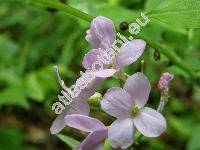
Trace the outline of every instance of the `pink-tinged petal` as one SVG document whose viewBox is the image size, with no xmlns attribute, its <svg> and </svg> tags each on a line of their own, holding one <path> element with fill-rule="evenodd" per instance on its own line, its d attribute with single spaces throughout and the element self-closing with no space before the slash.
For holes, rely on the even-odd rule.
<svg viewBox="0 0 200 150">
<path fill-rule="evenodd" d="M 98 144 L 94 147 L 94 150 L 103 150 L 104 145 L 105 141 L 105 138 L 104 141 Z"/>
<path fill-rule="evenodd" d="M 104 51 L 103 49 L 99 48 L 97 49 L 93 49 L 88 52 L 84 57 L 82 64 L 82 66 L 86 69 L 92 69 L 92 64 L 94 64 L 97 60 L 98 62 L 98 58 L 97 55 L 101 55 Z"/>
<path fill-rule="evenodd" d="M 84 100 L 87 99 L 95 93 L 98 87 L 98 85 L 100 85 L 105 79 L 114 75 L 117 71 L 118 70 L 110 69 L 105 69 L 105 70 L 93 72 L 88 73 L 90 74 L 94 74 L 89 76 L 88 76 L 85 74 L 80 77 L 77 81 L 75 85 L 76 89 L 74 93 L 78 93 L 75 98 L 76 99 L 80 100 Z M 81 90 L 81 87 L 85 87 L 83 88 Z"/>
<path fill-rule="evenodd" d="M 116 72 L 117 74 L 118 70 L 112 69 L 104 69 L 106 70 L 102 70 L 94 72 L 95 76 L 101 78 L 107 78 L 113 76 Z"/>
<path fill-rule="evenodd" d="M 56 134 L 60 132 L 65 126 L 64 117 L 67 115 L 68 109 L 69 108 L 65 108 L 65 110 L 63 110 L 63 112 L 57 116 L 52 125 L 50 129 L 51 134 Z"/>
<path fill-rule="evenodd" d="M 90 28 L 87 32 L 86 39 L 94 48 L 100 48 L 105 49 L 110 47 L 114 42 L 116 37 L 115 28 L 114 24 L 113 23 L 110 19 L 100 16 L 97 16 L 92 22 Z"/>
<path fill-rule="evenodd" d="M 164 131 L 166 129 L 167 125 L 166 121 L 162 114 L 161 114 L 155 110 L 154 110 L 150 108 L 145 107 L 143 108 L 142 108 L 140 112 L 133 120 L 134 123 L 136 127 L 139 131 L 140 132 L 147 137 L 157 137 L 161 135 Z"/>
<path fill-rule="evenodd" d="M 124 149 L 129 147 L 129 146 L 133 144 L 134 140 L 134 133 L 135 131 L 132 119 L 130 118 L 127 118 L 123 119 L 118 119 L 112 123 L 108 130 L 108 137 L 112 146 L 113 147 L 115 148 L 120 147 Z"/>
<path fill-rule="evenodd" d="M 94 94 L 98 86 L 98 85 L 102 83 L 104 79 L 102 78 L 93 77 L 93 75 L 88 76 L 85 74 L 81 76 L 77 81 L 75 85 L 76 89 L 74 93 L 78 93 L 75 98 L 75 99 L 84 100 L 88 99 L 88 98 Z"/>
<path fill-rule="evenodd" d="M 88 116 L 89 114 L 90 108 L 89 110 L 89 105 L 86 101 L 82 100 L 72 100 L 74 101 L 70 104 L 68 112 L 69 116 L 71 114 L 79 114 Z"/>
<path fill-rule="evenodd" d="M 110 88 L 104 95 L 101 104 L 102 109 L 107 113 L 117 118 L 121 118 L 128 117 L 130 115 L 130 111 L 131 109 L 134 105 L 133 99 L 131 97 L 126 91 L 120 88 Z"/>
<path fill-rule="evenodd" d="M 82 143 L 79 148 L 79 150 L 103 150 L 103 146 L 106 138 L 108 134 L 108 132 L 107 128 L 103 128 L 105 129 L 100 129 L 93 132 L 89 134 L 86 138 Z"/>
<path fill-rule="evenodd" d="M 60 132 L 65 126 L 65 123 L 64 118 L 66 115 L 75 114 L 89 115 L 89 106 L 87 102 L 85 101 L 77 100 L 73 100 L 71 104 L 65 108 L 61 114 L 57 116 L 52 125 L 50 129 L 50 130 L 52 134 L 56 134 Z"/>
<path fill-rule="evenodd" d="M 65 118 L 65 123 L 70 127 L 74 128 L 87 132 L 92 132 L 96 130 L 103 129 L 105 129 L 106 128 L 104 124 L 100 121 L 96 119 L 86 116 L 82 115 L 74 114 L 72 115 L 66 115 Z"/>
<path fill-rule="evenodd" d="M 116 59 L 117 61 L 117 66 L 118 68 L 122 68 L 131 64 L 137 60 L 143 53 L 146 45 L 146 42 L 142 40 L 138 39 L 135 40 L 127 42 L 120 48 L 120 52 L 118 54 Z"/>
<path fill-rule="evenodd" d="M 147 78 L 143 73 L 137 72 L 139 73 L 136 73 L 129 77 L 126 82 L 124 86 L 124 90 L 126 90 L 131 96 L 134 101 L 136 106 L 140 108 L 144 106 L 146 103 L 148 99 L 150 92 L 151 86 L 148 79 Z"/>
</svg>

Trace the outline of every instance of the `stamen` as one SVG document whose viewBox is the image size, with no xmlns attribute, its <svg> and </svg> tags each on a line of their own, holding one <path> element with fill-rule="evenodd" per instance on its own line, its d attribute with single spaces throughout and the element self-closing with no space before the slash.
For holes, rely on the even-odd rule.
<svg viewBox="0 0 200 150">
<path fill-rule="evenodd" d="M 133 107 L 132 111 L 131 112 L 132 116 L 135 117 L 139 114 L 140 110 L 138 107 Z"/>
<path fill-rule="evenodd" d="M 66 87 L 65 83 L 64 82 L 61 78 L 59 72 L 58 66 L 53 66 L 53 68 L 57 75 L 58 80 L 60 85 L 65 91 L 70 92 L 70 89 Z"/>
</svg>

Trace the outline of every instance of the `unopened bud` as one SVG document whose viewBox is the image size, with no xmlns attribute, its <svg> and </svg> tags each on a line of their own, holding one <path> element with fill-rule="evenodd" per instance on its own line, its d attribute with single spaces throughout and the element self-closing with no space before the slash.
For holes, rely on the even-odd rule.
<svg viewBox="0 0 200 150">
<path fill-rule="evenodd" d="M 169 90 L 169 83 L 174 77 L 174 75 L 167 72 L 165 73 L 163 73 L 158 83 L 158 87 L 161 92 L 161 93 L 166 94 L 168 94 Z"/>
</svg>

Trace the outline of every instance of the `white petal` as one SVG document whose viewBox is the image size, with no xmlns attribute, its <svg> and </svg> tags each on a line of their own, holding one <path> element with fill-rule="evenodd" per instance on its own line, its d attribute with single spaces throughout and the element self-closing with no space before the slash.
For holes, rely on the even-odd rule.
<svg viewBox="0 0 200 150">
<path fill-rule="evenodd" d="M 89 109 L 90 111 L 89 106 L 89 105 L 86 101 L 82 100 L 73 100 L 73 101 L 70 105 L 69 107 L 68 114 L 79 114 L 88 116 L 89 114 Z"/>
<path fill-rule="evenodd" d="M 133 120 L 134 123 L 136 127 L 141 133 L 147 137 L 157 137 L 161 135 L 164 131 L 166 129 L 167 125 L 166 121 L 162 114 L 161 114 L 155 110 L 154 110 L 150 108 L 145 107 L 143 108 L 142 108 L 139 114 Z"/>
<path fill-rule="evenodd" d="M 92 22 L 90 28 L 87 32 L 86 39 L 94 48 L 101 48 L 105 49 L 110 47 L 114 42 L 116 37 L 115 28 L 114 24 L 113 24 L 112 20 L 109 19 L 101 16 L 97 16 Z"/>
<path fill-rule="evenodd" d="M 66 125 L 64 119 L 65 116 L 69 114 L 76 114 L 89 115 L 89 106 L 87 102 L 85 101 L 77 100 L 73 100 L 73 102 L 68 106 L 66 106 L 66 107 L 61 114 L 57 116 L 52 125 L 50 129 L 50 130 L 52 134 L 56 134 L 60 132 L 65 126 Z"/>
<path fill-rule="evenodd" d="M 112 123 L 108 130 L 108 137 L 112 146 L 113 147 L 115 148 L 120 147 L 124 149 L 128 147 L 133 144 L 134 140 L 134 131 L 135 131 L 132 119 L 131 118 L 127 118 L 125 119 L 118 119 Z"/>
<path fill-rule="evenodd" d="M 91 132 L 101 129 L 106 129 L 105 125 L 100 121 L 94 118 L 93 118 L 86 116 L 77 114 L 73 114 L 71 115 L 66 115 L 65 118 L 65 123 L 69 126 L 73 128 L 74 128 L 87 132 Z"/>
<path fill-rule="evenodd" d="M 96 131 L 90 133 L 84 140 L 81 144 L 79 148 L 81 149 L 79 150 L 104 150 L 102 149 L 106 138 L 108 136 L 108 132 L 106 127 L 105 129 L 96 130 Z"/>
<path fill-rule="evenodd" d="M 65 121 L 64 120 L 65 114 L 66 116 L 68 111 L 66 107 L 64 111 L 63 109 L 63 112 L 57 116 L 52 125 L 50 129 L 51 133 L 52 134 L 56 134 L 60 132 L 65 126 Z"/>
<path fill-rule="evenodd" d="M 75 99 L 81 100 L 85 100 L 87 99 L 94 94 L 99 84 L 103 82 L 104 79 L 100 78 L 93 77 L 93 75 L 88 75 L 92 73 L 86 73 L 83 75 L 78 79 L 77 80 L 75 86 L 76 87 L 74 91 L 76 91 L 73 93 L 77 93 L 77 97 Z M 84 86 L 83 87 L 83 89 L 80 88 L 80 85 Z"/>
<path fill-rule="evenodd" d="M 136 106 L 141 107 L 143 107 L 146 103 L 148 99 L 150 92 L 151 86 L 148 79 L 147 78 L 143 73 L 137 72 L 139 73 L 136 73 L 129 77 L 126 82 L 124 86 L 124 89 L 130 94 L 134 101 Z"/>
<path fill-rule="evenodd" d="M 107 78 L 113 76 L 117 71 L 118 73 L 118 70 L 112 69 L 105 69 L 103 70 L 102 70 L 94 72 L 95 76 L 101 78 Z"/>
<path fill-rule="evenodd" d="M 108 90 L 104 96 L 102 101 L 101 104 L 102 109 L 109 114 L 113 116 L 118 118 L 129 117 L 130 113 L 130 109 L 134 106 L 134 103 L 129 94 L 124 90 L 120 88 L 112 88 Z"/>
<path fill-rule="evenodd" d="M 143 53 L 145 49 L 146 43 L 145 41 L 138 39 L 134 40 L 133 40 L 125 43 L 120 49 L 120 51 L 117 56 L 117 64 L 118 68 L 122 68 L 131 64 L 137 60 Z"/>
<path fill-rule="evenodd" d="M 98 61 L 97 55 L 99 55 L 104 52 L 104 50 L 99 48 L 100 49 L 93 49 L 88 52 L 84 57 L 82 64 L 82 66 L 86 69 L 92 69 L 92 64 L 93 64 L 97 61 Z"/>
</svg>

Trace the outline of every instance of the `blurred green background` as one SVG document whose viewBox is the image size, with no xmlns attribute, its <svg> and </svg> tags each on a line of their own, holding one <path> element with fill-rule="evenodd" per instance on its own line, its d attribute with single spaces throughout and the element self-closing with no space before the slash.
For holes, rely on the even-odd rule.
<svg viewBox="0 0 200 150">
<path fill-rule="evenodd" d="M 28 6 L 25 0 L 0 0 L 0 150 L 51 150 L 72 149 L 69 147 L 75 143 L 72 139 L 67 139 L 68 143 L 63 143 L 56 135 L 51 135 L 49 129 L 53 121 L 56 116 L 51 109 L 52 103 L 57 100 L 57 96 L 60 90 L 56 76 L 51 66 L 58 65 L 62 76 L 68 86 L 72 85 L 80 75 L 79 72 L 84 70 L 81 64 L 84 54 L 92 48 L 85 40 L 86 31 L 89 27 L 89 23 L 68 15 L 68 14 L 51 9 L 40 9 Z M 162 72 L 168 71 L 175 74 L 175 78 L 171 85 L 170 99 L 163 113 L 166 118 L 168 123 L 168 127 L 165 133 L 160 137 L 156 139 L 143 138 L 140 145 L 135 148 L 139 150 L 200 150 L 200 88 L 197 83 L 192 81 L 184 71 L 174 65 L 162 54 L 158 58 L 159 52 L 154 49 L 148 47 L 141 59 L 145 59 L 145 73 L 149 78 L 152 84 L 152 89 L 149 104 L 152 108 L 156 108 L 159 102 L 160 93 L 157 88 L 157 83 Z M 151 22 L 146 26 L 141 28 L 141 32 L 146 36 L 169 47 L 172 50 L 186 63 L 197 72 L 200 71 L 200 29 L 183 29 Z M 112 19 L 118 28 L 120 22 L 132 20 L 142 11 L 149 10 L 159 2 L 159 0 L 63 0 L 61 1 L 68 4 L 94 16 L 103 15 Z M 85 134 L 66 127 L 63 133 L 67 136 L 80 141 L 85 137 Z M 100 86 L 100 92 L 104 93 L 107 88 L 121 85 L 114 79 L 109 79 Z M 125 69 L 127 73 L 132 73 L 140 70 L 139 60 L 138 62 Z M 97 115 L 108 126 L 110 122 L 106 116 Z M 95 109 L 91 109 L 91 116 L 97 116 Z"/>
</svg>

